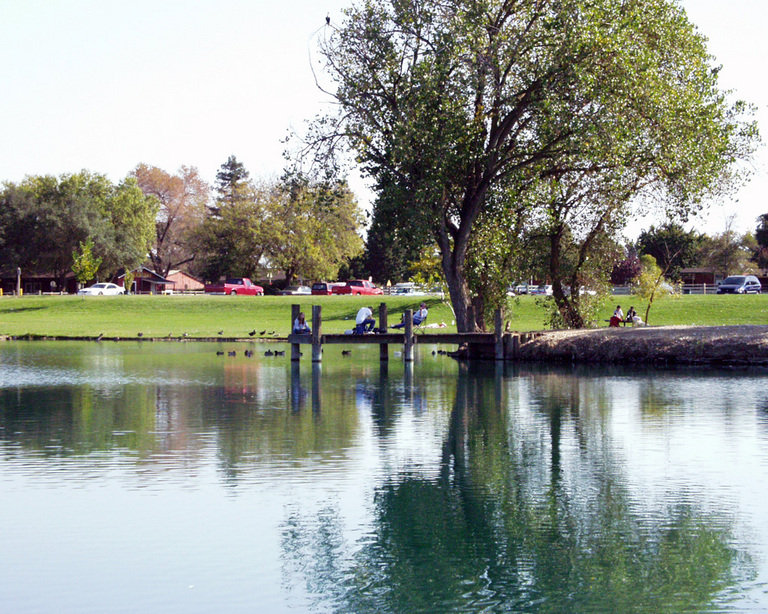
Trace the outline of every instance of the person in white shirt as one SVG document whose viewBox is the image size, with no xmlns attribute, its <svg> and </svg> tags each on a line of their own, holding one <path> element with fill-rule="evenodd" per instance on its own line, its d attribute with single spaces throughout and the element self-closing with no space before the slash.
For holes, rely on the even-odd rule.
<svg viewBox="0 0 768 614">
<path fill-rule="evenodd" d="M 372 316 L 373 314 L 371 308 L 367 306 L 363 306 L 358 312 L 356 318 L 356 327 L 355 332 L 360 334 L 371 331 L 375 325 L 375 321 Z"/>
<path fill-rule="evenodd" d="M 425 303 L 422 302 L 419 309 L 413 315 L 413 324 L 417 326 L 426 320 L 428 314 L 428 310 Z M 402 328 L 405 326 L 405 322 L 404 317 L 401 322 L 393 326 L 392 328 Z"/>
</svg>

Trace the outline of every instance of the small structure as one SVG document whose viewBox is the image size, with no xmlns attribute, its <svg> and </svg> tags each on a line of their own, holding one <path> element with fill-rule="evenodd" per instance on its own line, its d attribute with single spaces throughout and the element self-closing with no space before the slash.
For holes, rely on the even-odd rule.
<svg viewBox="0 0 768 614">
<path fill-rule="evenodd" d="M 203 291 L 204 285 L 202 281 L 183 271 L 179 270 L 170 270 L 166 278 L 173 285 L 169 288 L 172 288 L 174 292 L 188 292 Z"/>
<path fill-rule="evenodd" d="M 78 288 L 76 279 L 71 271 L 65 274 L 63 280 L 50 272 L 38 273 L 26 273 L 22 268 L 20 280 L 17 279 L 17 271 L 16 267 L 0 269 L 0 287 L 5 295 L 13 295 L 16 291 L 18 280 L 21 284 L 21 288 L 24 294 L 65 293 L 76 293 Z"/>
<path fill-rule="evenodd" d="M 125 289 L 136 294 L 160 294 L 168 287 L 172 287 L 173 283 L 145 266 L 141 266 L 132 271 L 134 275 L 133 289 Z M 113 283 L 124 286 L 125 272 L 112 279 Z"/>
<path fill-rule="evenodd" d="M 716 276 L 713 268 L 684 268 L 680 270 L 681 279 L 685 285 L 691 284 L 702 285 L 700 284 L 715 285 L 716 281 Z"/>
</svg>

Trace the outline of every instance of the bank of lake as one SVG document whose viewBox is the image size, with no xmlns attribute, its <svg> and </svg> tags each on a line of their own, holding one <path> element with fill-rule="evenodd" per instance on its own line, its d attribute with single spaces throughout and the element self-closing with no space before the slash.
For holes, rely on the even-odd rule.
<svg viewBox="0 0 768 614">
<path fill-rule="evenodd" d="M 102 334 L 108 338 L 136 338 L 140 335 L 149 338 L 237 338 L 270 339 L 288 336 L 290 328 L 291 305 L 298 303 L 311 319 L 311 305 L 322 306 L 323 332 L 340 334 L 353 326 L 355 315 L 361 306 L 370 305 L 376 314 L 380 302 L 386 302 L 391 326 L 405 309 L 415 309 L 423 299 L 429 307 L 429 324 L 446 324 L 442 332 L 456 332 L 453 314 L 447 301 L 438 296 L 412 297 L 377 296 L 371 297 L 278 296 L 250 297 L 208 296 L 202 295 L 87 297 L 47 296 L 3 297 L 0 301 L 0 335 L 8 337 L 41 337 L 92 338 Z M 768 325 L 768 295 L 686 295 L 676 298 L 665 297 L 654 302 L 649 318 L 651 326 L 707 326 Z M 506 317 L 512 330 L 525 332 L 546 329 L 546 312 L 540 297 L 521 296 L 510 300 Z M 608 318 L 618 303 L 626 310 L 631 305 L 644 316 L 646 305 L 635 296 L 612 296 L 607 298 L 601 311 Z"/>
</svg>

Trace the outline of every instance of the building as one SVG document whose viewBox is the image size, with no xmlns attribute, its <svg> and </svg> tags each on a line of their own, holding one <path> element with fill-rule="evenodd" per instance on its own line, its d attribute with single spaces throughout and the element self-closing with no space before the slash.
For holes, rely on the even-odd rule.
<svg viewBox="0 0 768 614">
<path fill-rule="evenodd" d="M 172 289 L 173 283 L 145 266 L 141 266 L 133 270 L 134 277 L 132 289 L 126 291 L 136 294 L 160 294 L 167 289 Z M 125 272 L 110 280 L 118 285 L 124 286 Z"/>
<path fill-rule="evenodd" d="M 204 291 L 204 284 L 199 280 L 183 271 L 177 270 L 171 270 L 165 279 L 173 283 L 172 288 L 174 292 L 185 292 Z"/>
<path fill-rule="evenodd" d="M 704 284 L 711 285 L 715 285 L 717 280 L 715 273 L 713 268 L 685 268 L 680 270 L 681 280 L 686 285 L 700 285 Z"/>
</svg>

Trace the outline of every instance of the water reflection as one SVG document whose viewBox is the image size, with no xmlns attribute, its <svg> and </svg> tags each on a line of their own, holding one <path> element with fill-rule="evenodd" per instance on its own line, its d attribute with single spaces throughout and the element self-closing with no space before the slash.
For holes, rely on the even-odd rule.
<svg viewBox="0 0 768 614">
<path fill-rule="evenodd" d="M 768 378 L 763 371 L 730 372 L 551 369 L 489 364 L 464 365 L 424 352 L 412 363 L 378 363 L 378 348 L 351 361 L 327 355 L 322 363 L 219 357 L 205 344 L 171 347 L 9 344 L 0 348 L 0 497 L 15 504 L 2 506 L 0 523 L 10 527 L 31 515 L 21 502 L 38 488 L 56 488 L 60 506 L 96 477 L 109 498 L 111 483 L 132 488 L 125 515 L 113 510 L 114 532 L 137 523 L 135 511 L 152 505 L 141 491 L 150 487 L 166 509 L 184 504 L 184 514 L 230 519 L 216 524 L 220 541 L 205 548 L 206 559 L 221 551 L 221 567 L 189 560 L 179 564 L 219 585 L 243 569 L 265 580 L 238 587 L 240 608 L 212 589 L 207 597 L 230 611 L 268 611 L 415 612 L 604 612 L 757 611 L 768 608 L 768 513 L 756 486 L 768 479 Z M 26 568 L 21 544 L 0 546 L 5 570 L 0 573 L 0 588 L 35 583 L 34 568 Z M 89 590 L 115 591 L 120 563 L 104 555 Z M 175 535 L 179 514 L 150 515 L 138 530 Z M 198 526 L 162 547 L 183 550 L 202 539 Z M 28 525 L 24 538 L 57 531 L 53 518 Z M 94 512 L 80 508 L 85 527 L 104 520 Z M 204 611 L 204 600 L 181 607 L 176 611 Z M 45 604 L 67 609 L 53 592 Z M 147 577 L 163 573 L 147 560 Z M 82 603 L 73 598 L 68 611 L 83 611 Z"/>
<path fill-rule="evenodd" d="M 511 391 L 497 366 L 493 377 L 488 369 L 461 366 L 454 403 L 440 455 L 440 477 L 422 475 L 418 467 L 407 467 L 376 489 L 373 527 L 348 565 L 339 565 L 341 515 L 331 507 L 310 521 L 294 511 L 283 527 L 283 547 L 293 568 L 312 578 L 311 585 L 320 602 L 342 611 L 401 612 L 484 611 L 555 612 L 588 611 L 647 612 L 708 611 L 733 584 L 752 581 L 758 573 L 750 554 L 736 549 L 731 510 L 708 509 L 695 499 L 668 492 L 668 506 L 650 511 L 643 509 L 642 493 L 630 492 L 622 465 L 604 431 L 603 412 L 610 407 L 610 390 L 604 383 L 575 379 L 572 374 L 515 370 L 517 378 L 526 377 L 534 392 L 537 422 L 548 426 L 532 439 L 509 409 Z M 653 413 L 663 412 L 666 407 L 655 404 Z M 679 402 L 671 395 L 666 409 Z M 644 408 L 649 406 L 648 398 L 641 399 Z"/>
</svg>

